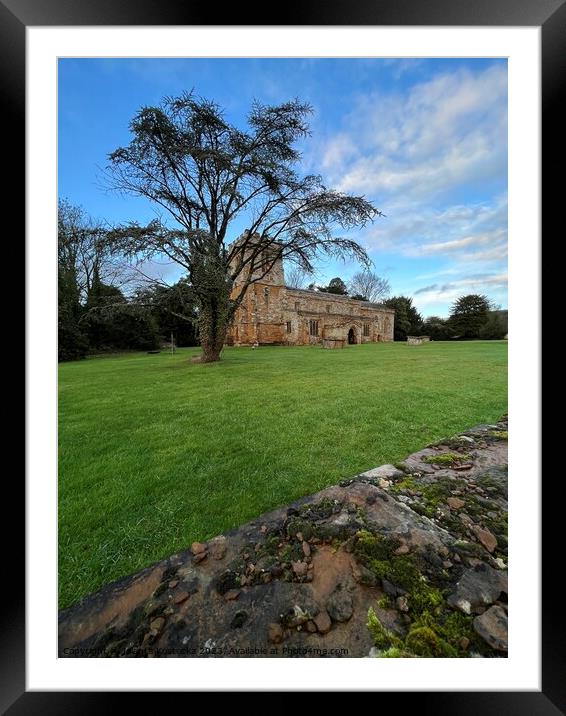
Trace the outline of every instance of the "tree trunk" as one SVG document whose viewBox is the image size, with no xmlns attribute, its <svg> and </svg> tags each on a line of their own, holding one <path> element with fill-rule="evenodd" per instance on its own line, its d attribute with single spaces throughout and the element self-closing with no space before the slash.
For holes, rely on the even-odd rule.
<svg viewBox="0 0 566 716">
<path fill-rule="evenodd" d="M 224 307 L 217 306 L 217 303 L 201 306 L 198 324 L 202 351 L 201 362 L 207 363 L 219 361 L 221 352 L 225 343 L 227 332 L 229 327 L 228 312 L 228 306 Z"/>
</svg>

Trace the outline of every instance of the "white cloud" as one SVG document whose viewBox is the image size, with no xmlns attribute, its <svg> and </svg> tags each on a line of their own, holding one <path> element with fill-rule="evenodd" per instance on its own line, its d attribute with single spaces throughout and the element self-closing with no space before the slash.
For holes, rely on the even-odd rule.
<svg viewBox="0 0 566 716">
<path fill-rule="evenodd" d="M 461 296 L 469 293 L 486 294 L 493 300 L 505 300 L 508 280 L 507 273 L 489 275 L 475 275 L 442 284 L 433 284 L 414 291 L 414 302 L 419 311 L 424 311 L 427 315 L 431 314 L 426 309 L 432 306 L 451 303 Z"/>
<path fill-rule="evenodd" d="M 414 202 L 404 205 L 400 203 L 392 205 L 390 214 L 376 222 L 360 236 L 361 240 L 371 252 L 390 251 L 409 257 L 427 257 L 449 258 L 453 260 L 488 260 L 490 256 L 501 260 L 505 259 L 507 247 L 507 198 L 505 194 L 486 202 L 452 205 L 440 209 Z"/>
<path fill-rule="evenodd" d="M 447 72 L 414 85 L 407 92 L 393 94 L 375 93 L 361 97 L 352 109 L 339 136 L 324 141 L 325 147 L 333 147 L 324 154 L 324 168 L 331 173 L 330 178 L 342 191 L 367 193 L 376 203 L 387 203 L 393 194 L 403 192 L 406 199 L 412 197 L 425 201 L 449 193 L 463 183 L 480 182 L 499 177 L 506 172 L 507 150 L 507 72 L 503 65 L 495 65 L 476 73 L 463 69 L 451 73 Z M 346 154 L 335 150 L 346 145 L 349 149 Z"/>
<path fill-rule="evenodd" d="M 500 228 L 493 231 L 464 236 L 463 238 L 454 239 L 447 241 L 428 243 L 415 247 L 414 251 L 415 255 L 448 254 L 469 248 L 475 248 L 488 243 L 492 244 L 502 242 L 506 245 L 507 239 L 507 233 L 505 229 Z"/>
<path fill-rule="evenodd" d="M 393 292 L 413 295 L 419 310 L 431 308 L 444 314 L 447 305 L 465 293 L 485 293 L 498 302 L 506 303 L 507 237 L 507 70 L 503 62 L 476 70 L 463 68 L 426 76 L 419 65 L 408 63 L 406 69 L 399 63 L 398 72 L 415 70 L 412 85 L 399 83 L 395 92 L 380 91 L 358 97 L 337 133 L 325 137 L 323 131 L 320 142 L 306 158 L 311 168 L 321 167 L 328 184 L 348 193 L 365 195 L 386 215 L 356 236 L 379 265 L 384 254 L 401 256 L 413 263 L 422 261 L 421 276 L 413 278 L 400 271 L 397 282 L 392 280 Z M 401 61 L 391 60 L 391 68 Z"/>
<path fill-rule="evenodd" d="M 329 140 L 325 147 L 322 158 L 322 167 L 325 171 L 343 163 L 355 154 L 356 148 L 352 139 L 346 134 L 339 134 Z"/>
</svg>

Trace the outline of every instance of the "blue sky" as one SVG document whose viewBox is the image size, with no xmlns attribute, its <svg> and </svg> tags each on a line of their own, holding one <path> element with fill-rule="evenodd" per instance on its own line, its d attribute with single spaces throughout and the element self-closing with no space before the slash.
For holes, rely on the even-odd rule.
<svg viewBox="0 0 566 716">
<path fill-rule="evenodd" d="M 59 59 L 59 195 L 84 208 L 93 217 L 113 223 L 150 220 L 156 214 L 151 204 L 141 198 L 118 196 L 104 189 L 101 175 L 111 151 L 129 142 L 128 123 L 141 106 L 157 104 L 165 97 L 189 90 L 220 103 L 232 123 L 243 125 L 252 99 L 275 104 L 297 96 L 313 105 L 312 136 L 300 144 L 304 173 L 320 173 L 329 187 L 366 196 L 386 215 L 367 228 L 349 233 L 366 248 L 375 265 L 374 270 L 389 280 L 394 294 L 410 295 L 423 315 L 447 315 L 454 298 L 467 293 L 483 293 L 505 309 L 507 305 L 507 65 L 504 59 L 143 59 Z M 329 262 L 319 265 L 316 278 L 320 284 L 337 275 L 347 280 L 359 267 L 355 263 Z M 177 267 L 162 265 L 154 269 L 171 282 L 181 275 Z"/>
</svg>

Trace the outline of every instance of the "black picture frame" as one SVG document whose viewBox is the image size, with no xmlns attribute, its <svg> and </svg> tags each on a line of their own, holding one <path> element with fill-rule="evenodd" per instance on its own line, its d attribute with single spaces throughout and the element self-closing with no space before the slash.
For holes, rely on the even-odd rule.
<svg viewBox="0 0 566 716">
<path fill-rule="evenodd" d="M 547 226 L 562 227 L 558 215 L 563 203 L 558 196 L 562 183 L 553 176 L 563 143 L 564 112 L 561 106 L 561 82 L 566 76 L 566 0 L 357 0 L 309 0 L 279 8 L 282 22 L 275 23 L 257 13 L 257 5 L 232 4 L 222 8 L 222 23 L 217 23 L 219 9 L 209 4 L 178 0 L 45 0 L 0 0 L 0 83 L 4 133 L 3 159 L 10 173 L 5 202 L 11 213 L 25 217 L 25 72 L 25 32 L 27 26 L 146 25 L 308 25 L 487 26 L 540 26 L 542 38 L 542 66 L 543 168 L 546 173 L 544 215 Z M 559 545 L 557 560 L 545 558 L 542 622 L 542 690 L 538 692 L 380 692 L 376 707 L 382 712 L 390 699 L 394 709 L 415 708 L 420 713 L 484 716 L 525 715 L 556 716 L 566 709 L 566 665 L 561 590 L 551 582 L 563 562 L 561 520 L 550 515 L 552 509 L 561 509 L 554 485 L 543 497 L 543 545 Z M 3 590 L 10 603 L 1 613 L 0 669 L 2 684 L 0 707 L 7 714 L 94 713 L 124 704 L 122 694 L 74 692 L 29 692 L 25 686 L 25 608 L 23 555 L 16 559 L 13 536 L 10 540 L 9 585 Z M 146 708 L 163 707 L 163 694 L 144 694 Z M 539 476 L 532 476 L 534 490 Z"/>
</svg>

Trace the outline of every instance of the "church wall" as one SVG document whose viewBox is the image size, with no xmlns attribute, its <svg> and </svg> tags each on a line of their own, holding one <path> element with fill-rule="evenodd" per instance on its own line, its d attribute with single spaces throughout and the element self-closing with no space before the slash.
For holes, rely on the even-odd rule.
<svg viewBox="0 0 566 716">
<path fill-rule="evenodd" d="M 279 258 L 266 276 L 260 275 L 261 267 L 253 273 L 262 279 L 250 285 L 236 314 L 227 339 L 228 345 L 252 345 L 256 344 L 297 345 L 322 344 L 324 339 L 333 339 L 348 342 L 349 331 L 353 330 L 355 343 L 361 343 L 393 340 L 394 310 L 355 300 L 345 296 L 289 288 L 284 285 L 283 263 Z M 234 288 L 234 296 L 238 295 L 238 291 L 249 275 L 245 272 L 237 278 Z M 271 248 L 267 248 L 261 255 L 265 265 L 268 261 Z M 238 241 L 249 240 L 249 234 L 244 234 Z"/>
<path fill-rule="evenodd" d="M 356 343 L 361 343 L 393 340 L 393 323 L 394 311 L 375 307 L 348 298 L 297 290 L 275 285 L 253 284 L 248 290 L 241 306 L 238 310 L 229 340 L 233 345 L 274 344 L 298 345 L 321 344 L 324 338 L 340 339 L 347 342 L 350 329 L 354 330 Z M 318 321 L 318 335 L 310 335 L 310 321 Z M 364 325 L 368 325 L 368 335 L 364 335 Z"/>
</svg>

